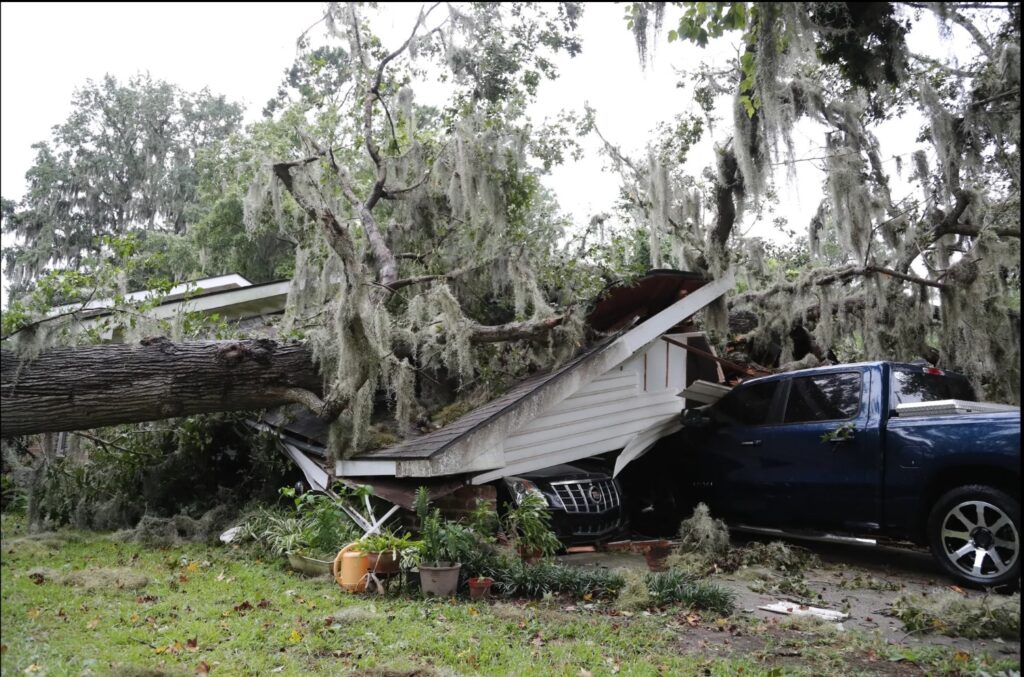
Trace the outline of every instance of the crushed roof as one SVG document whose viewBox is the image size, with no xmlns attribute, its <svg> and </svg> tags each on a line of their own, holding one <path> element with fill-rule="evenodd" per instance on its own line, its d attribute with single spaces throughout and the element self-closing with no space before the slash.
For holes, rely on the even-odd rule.
<svg viewBox="0 0 1024 677">
<path fill-rule="evenodd" d="M 696 273 L 662 269 L 651 271 L 629 285 L 614 284 L 604 291 L 587 318 L 589 324 L 598 331 L 611 333 L 582 351 L 561 367 L 532 375 L 512 386 L 508 391 L 438 430 L 409 438 L 393 446 L 360 452 L 349 460 L 399 461 L 424 460 L 432 458 L 476 430 L 516 410 L 545 388 L 598 355 L 625 331 L 678 301 L 682 292 L 691 293 L 709 281 Z M 291 408 L 286 416 L 282 410 L 268 413 L 264 421 L 294 435 L 298 435 L 318 444 L 325 445 L 328 437 L 326 424 L 307 411 Z"/>
<path fill-rule="evenodd" d="M 466 414 L 450 424 L 430 433 L 408 439 L 396 446 L 362 452 L 353 458 L 364 460 L 417 460 L 428 459 L 441 452 L 459 439 L 488 422 L 515 409 L 525 403 L 531 395 L 575 369 L 599 353 L 617 338 L 617 334 L 602 339 L 559 368 L 533 375 L 518 383 L 505 393 Z"/>
</svg>

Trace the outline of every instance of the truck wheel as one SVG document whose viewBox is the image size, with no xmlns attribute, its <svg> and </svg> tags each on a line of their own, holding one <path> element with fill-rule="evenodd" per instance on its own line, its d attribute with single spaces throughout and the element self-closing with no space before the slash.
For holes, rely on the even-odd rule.
<svg viewBox="0 0 1024 677">
<path fill-rule="evenodd" d="M 986 485 L 970 485 L 954 489 L 944 494 L 933 507 L 927 523 L 927 534 L 932 553 L 942 568 L 960 581 L 973 586 L 996 587 L 1018 584 L 1020 573 L 1021 528 L 1019 502 L 1004 492 Z"/>
</svg>

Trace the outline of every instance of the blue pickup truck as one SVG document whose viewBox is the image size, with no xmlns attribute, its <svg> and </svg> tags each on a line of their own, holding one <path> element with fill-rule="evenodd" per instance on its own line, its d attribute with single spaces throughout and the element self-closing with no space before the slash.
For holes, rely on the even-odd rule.
<svg viewBox="0 0 1024 677">
<path fill-rule="evenodd" d="M 729 523 L 794 530 L 886 537 L 928 544 L 941 568 L 964 583 L 994 587 L 1017 583 L 1020 573 L 1020 409 L 980 404 L 967 380 L 959 375 L 913 364 L 875 362 L 830 366 L 747 380 L 710 407 L 684 412 L 684 430 L 661 442 L 648 462 L 674 464 L 675 494 L 657 498 L 681 507 L 702 500 Z"/>
</svg>

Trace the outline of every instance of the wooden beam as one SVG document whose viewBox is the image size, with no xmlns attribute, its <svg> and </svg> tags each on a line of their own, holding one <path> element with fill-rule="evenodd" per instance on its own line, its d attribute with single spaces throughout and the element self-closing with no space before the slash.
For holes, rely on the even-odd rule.
<svg viewBox="0 0 1024 677">
<path fill-rule="evenodd" d="M 712 360 L 733 371 L 750 377 L 770 374 L 771 372 L 762 371 L 743 366 L 725 359 L 721 358 L 697 348 L 664 336 L 661 336 L 662 340 L 691 352 L 698 356 Z"/>
</svg>

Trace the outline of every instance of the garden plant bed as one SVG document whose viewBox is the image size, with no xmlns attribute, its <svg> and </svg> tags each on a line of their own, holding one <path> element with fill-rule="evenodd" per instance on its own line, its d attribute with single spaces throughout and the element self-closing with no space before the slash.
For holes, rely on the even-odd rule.
<svg viewBox="0 0 1024 677">
<path fill-rule="evenodd" d="M 923 634 L 895 643 L 892 637 L 849 626 L 841 633 L 831 625 L 742 613 L 747 604 L 740 596 L 735 614 L 726 618 L 677 606 L 632 612 L 619 610 L 613 602 L 557 596 L 542 600 L 506 599 L 469 603 L 465 589 L 457 599 L 347 595 L 331 582 L 292 573 L 283 560 L 259 560 L 245 547 L 190 544 L 161 549 L 120 542 L 108 535 L 65 532 L 43 536 L 26 536 L 21 519 L 3 516 L 2 595 L 2 644 L 4 672 L 20 673 L 30 668 L 46 674 L 119 674 L 145 669 L 154 674 L 194 674 L 197 669 L 226 674 L 255 674 L 342 671 L 483 674 L 650 674 L 694 674 L 708 669 L 714 674 L 763 674 L 777 667 L 811 673 L 883 671 L 894 674 L 986 670 L 992 673 L 1019 666 L 1019 644 L 956 640 Z M 136 571 L 144 587 L 122 585 L 122 577 L 98 576 L 91 586 L 89 572 L 113 569 Z M 631 555 L 645 568 L 642 555 Z"/>
</svg>

